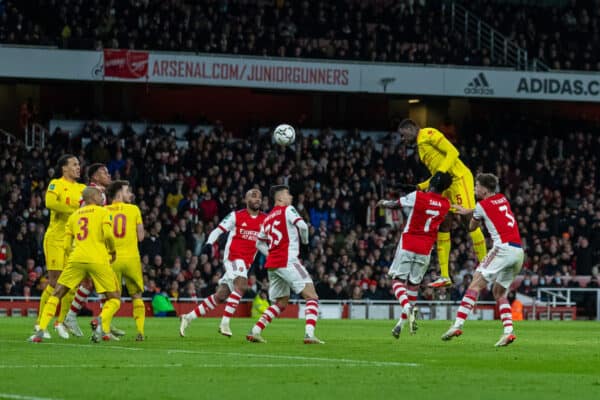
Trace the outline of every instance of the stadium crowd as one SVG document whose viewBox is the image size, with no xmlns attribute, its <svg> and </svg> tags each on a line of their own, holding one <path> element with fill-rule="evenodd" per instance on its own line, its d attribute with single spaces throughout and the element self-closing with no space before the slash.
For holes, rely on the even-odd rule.
<svg viewBox="0 0 600 400">
<path fill-rule="evenodd" d="M 461 27 L 452 30 L 450 2 L 418 0 L 354 0 L 327 2 L 312 0 L 231 1 L 211 0 L 202 2 L 134 0 L 123 1 L 101 0 L 0 0 L 0 43 L 56 46 L 71 49 L 120 48 L 286 57 L 319 58 L 389 62 L 495 66 L 502 60 L 491 60 L 489 49 L 478 49 L 474 38 L 465 38 Z M 555 69 L 599 70 L 598 49 L 600 8 L 573 0 L 565 7 L 538 7 L 515 2 L 479 0 L 465 3 L 466 7 L 522 47 L 529 50 L 530 58 L 537 57 Z"/>
<path fill-rule="evenodd" d="M 44 207 L 44 194 L 58 156 L 67 151 L 80 156 L 84 166 L 98 161 L 106 164 L 114 179 L 128 179 L 134 188 L 147 233 L 141 247 L 146 297 L 161 291 L 173 297 L 205 297 L 213 292 L 223 271 L 219 260 L 225 237 L 208 251 L 204 245 L 209 233 L 228 212 L 243 207 L 242 196 L 251 186 L 261 188 L 264 197 L 272 184 L 288 183 L 298 210 L 311 225 L 310 245 L 300 253 L 322 299 L 394 299 L 387 274 L 403 223 L 402 214 L 375 208 L 376 199 L 394 197 L 404 193 L 395 189 L 401 183 L 416 183 L 427 175 L 412 148 L 405 147 L 394 133 L 376 141 L 349 130 L 342 139 L 325 128 L 316 137 L 299 135 L 295 148 L 281 148 L 272 144 L 270 135 L 255 132 L 251 138 L 237 139 L 219 123 L 209 131 L 190 130 L 186 136 L 187 147 L 178 145 L 173 132 L 156 125 L 137 136 L 126 124 L 120 133 L 109 130 L 94 121 L 87 123 L 80 137 L 72 139 L 58 128 L 45 148 L 27 151 L 21 143 L 3 147 L 0 157 L 0 295 L 39 295 L 45 284 L 42 241 L 49 214 Z M 600 244 L 600 209 L 598 160 L 600 137 L 572 127 L 568 134 L 554 137 L 551 127 L 543 137 L 538 126 L 497 120 L 492 124 L 468 123 L 462 128 L 458 147 L 462 158 L 474 173 L 491 170 L 500 176 L 503 191 L 509 196 L 521 229 L 527 256 L 520 292 L 531 295 L 536 286 L 579 285 L 572 277 L 576 275 L 596 275 L 589 285 L 597 285 Z M 434 291 L 425 285 L 438 276 L 435 251 L 430 272 L 423 281 L 421 299 L 460 299 L 471 280 L 476 261 L 467 232 L 456 224 L 450 263 L 454 287 Z M 268 285 L 260 253 L 250 274 L 248 298 Z M 270 203 L 265 196 L 262 207 L 267 211 Z"/>
</svg>

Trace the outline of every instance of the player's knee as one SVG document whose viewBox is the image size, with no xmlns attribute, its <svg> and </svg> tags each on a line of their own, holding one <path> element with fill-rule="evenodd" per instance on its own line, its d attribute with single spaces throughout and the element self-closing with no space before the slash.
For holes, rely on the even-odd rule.
<svg viewBox="0 0 600 400">
<path fill-rule="evenodd" d="M 62 285 L 56 285 L 53 294 L 53 296 L 60 298 L 64 297 L 67 293 L 69 290 L 70 289 Z"/>
</svg>

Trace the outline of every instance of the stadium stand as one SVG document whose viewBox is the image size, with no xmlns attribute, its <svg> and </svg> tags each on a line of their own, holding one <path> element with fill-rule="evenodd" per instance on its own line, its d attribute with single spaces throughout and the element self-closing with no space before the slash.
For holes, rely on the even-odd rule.
<svg viewBox="0 0 600 400">
<path fill-rule="evenodd" d="M 490 57 L 490 49 L 478 45 L 476 38 L 464 34 L 460 25 L 452 22 L 451 2 L 426 1 L 356 0 L 329 2 L 310 0 L 293 2 L 280 0 L 274 1 L 223 2 L 214 0 L 205 2 L 133 0 L 116 2 L 104 0 L 23 0 L 0 2 L 0 43 L 56 46 L 69 49 L 119 48 L 282 57 L 318 58 L 406 63 L 499 66 L 506 60 Z M 521 2 L 476 0 L 463 3 L 471 13 L 529 52 L 530 59 L 537 58 L 554 69 L 600 70 L 598 51 L 600 10 L 588 2 Z"/>
</svg>

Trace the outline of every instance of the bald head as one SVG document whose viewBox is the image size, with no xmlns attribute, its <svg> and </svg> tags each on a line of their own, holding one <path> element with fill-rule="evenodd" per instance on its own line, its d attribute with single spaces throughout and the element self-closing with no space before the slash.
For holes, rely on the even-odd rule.
<svg viewBox="0 0 600 400">
<path fill-rule="evenodd" d="M 247 191 L 245 197 L 245 202 L 248 210 L 252 212 L 259 212 L 262 200 L 262 192 L 258 189 L 254 188 Z"/>
<path fill-rule="evenodd" d="M 103 203 L 101 191 L 98 188 L 94 187 L 88 186 L 83 190 L 82 195 L 83 200 L 86 205 L 100 205 Z"/>
</svg>

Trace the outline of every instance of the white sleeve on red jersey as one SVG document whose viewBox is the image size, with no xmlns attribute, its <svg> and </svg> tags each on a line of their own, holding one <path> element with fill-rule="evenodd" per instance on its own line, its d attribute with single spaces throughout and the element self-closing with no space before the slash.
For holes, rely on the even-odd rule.
<svg viewBox="0 0 600 400">
<path fill-rule="evenodd" d="M 268 254 L 268 239 L 267 235 L 264 230 L 264 226 L 261 225 L 261 228 L 259 233 L 257 236 L 256 244 L 256 248 L 264 255 L 267 256 Z"/>
<path fill-rule="evenodd" d="M 222 220 L 216 228 L 212 230 L 206 242 L 211 245 L 216 242 L 221 234 L 234 230 L 235 230 L 235 212 L 231 212 Z"/>
<path fill-rule="evenodd" d="M 480 204 L 479 201 L 476 205 L 476 206 L 473 213 L 473 219 L 480 221 L 484 219 L 485 212 L 484 212 L 483 208 Z"/>
<path fill-rule="evenodd" d="M 308 226 L 299 214 L 296 209 L 292 206 L 288 206 L 286 209 L 286 221 L 290 224 L 296 226 L 299 232 L 301 241 L 304 244 L 308 244 L 309 232 Z"/>
<path fill-rule="evenodd" d="M 416 191 L 413 191 L 405 196 L 401 197 L 398 201 L 401 206 L 404 207 L 414 207 L 416 200 Z"/>
<path fill-rule="evenodd" d="M 236 215 L 234 211 L 232 211 L 219 223 L 218 228 L 219 228 L 224 232 L 228 232 L 234 230 L 236 225 Z"/>
</svg>

